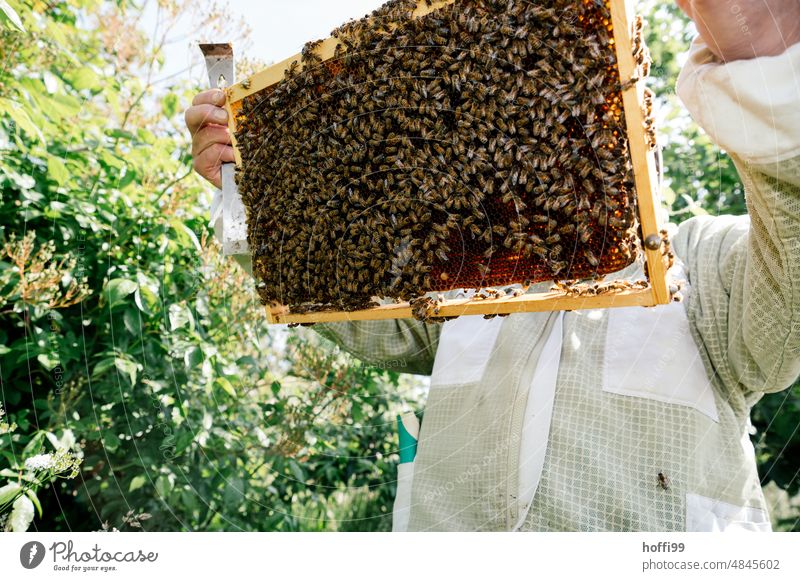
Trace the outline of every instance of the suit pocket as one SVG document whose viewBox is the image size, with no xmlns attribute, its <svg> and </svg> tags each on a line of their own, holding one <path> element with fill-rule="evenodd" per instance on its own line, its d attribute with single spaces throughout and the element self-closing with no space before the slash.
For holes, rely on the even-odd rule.
<svg viewBox="0 0 800 581">
<path fill-rule="evenodd" d="M 639 307 L 609 309 L 606 349 L 604 358 L 603 391 L 620 395 L 638 397 L 691 407 L 717 423 L 719 419 L 714 393 L 699 351 L 691 334 L 688 318 L 683 305 L 678 302 L 647 309 Z"/>
<path fill-rule="evenodd" d="M 771 524 L 767 511 L 758 508 L 737 506 L 729 503 L 693 493 L 688 493 L 686 499 L 686 532 L 771 532 Z"/>
<path fill-rule="evenodd" d="M 479 316 L 462 316 L 457 319 L 444 323 L 440 337 L 431 378 L 431 385 L 459 385 L 479 381 L 488 363 L 504 318 L 498 318 L 487 320 Z"/>
</svg>

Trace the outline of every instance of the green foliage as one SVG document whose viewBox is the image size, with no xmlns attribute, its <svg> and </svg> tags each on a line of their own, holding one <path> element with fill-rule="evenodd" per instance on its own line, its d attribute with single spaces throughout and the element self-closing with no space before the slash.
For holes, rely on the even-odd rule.
<svg viewBox="0 0 800 581">
<path fill-rule="evenodd" d="M 6 0 L 0 0 L 0 21 L 6 26 L 10 28 L 14 28 L 24 33 L 25 29 L 16 11 L 10 6 Z"/>
<path fill-rule="evenodd" d="M 387 529 L 392 505 L 395 455 L 394 414 L 419 396 L 396 374 L 358 364 L 313 334 L 269 330 L 249 278 L 221 254 L 207 223 L 209 188 L 193 175 L 181 112 L 193 93 L 188 87 L 151 84 L 158 67 L 159 45 L 151 49 L 134 26 L 140 9 L 134 5 L 64 0 L 55 3 L 19 2 L 18 11 L 26 32 L 0 28 L 0 248 L 0 388 L 9 423 L 0 438 L 5 512 L 9 522 L 29 523 L 30 503 L 45 509 L 32 526 L 46 530 L 112 529 L 221 530 Z M 50 432 L 75 434 L 74 453 L 82 457 L 81 478 L 69 479 L 71 469 L 31 473 L 25 466 L 45 461 L 40 446 Z M 61 468 L 66 457 L 49 457 Z"/>
<path fill-rule="evenodd" d="M 28 438 L 19 437 L 14 433 L 17 428 L 16 424 L 9 424 L 1 418 L 6 413 L 0 405 L 0 456 L 12 467 L 0 469 L 0 476 L 7 480 L 0 488 L 0 531 L 25 532 L 34 518 L 34 507 L 41 518 L 44 513 L 37 494 L 39 490 L 52 485 L 58 478 L 71 479 L 77 476 L 81 462 L 81 452 L 77 448 L 74 436 L 70 430 L 66 430 L 60 438 L 51 432 L 40 430 L 35 432 Z M 24 462 L 8 451 L 23 440 L 27 441 L 20 455 Z M 47 439 L 54 450 L 47 452 L 45 443 Z"/>
<path fill-rule="evenodd" d="M 746 210 L 743 188 L 731 158 L 711 141 L 691 119 L 675 93 L 675 87 L 681 63 L 695 34 L 694 26 L 674 3 L 661 0 L 648 0 L 639 7 L 647 19 L 646 40 L 654 62 L 648 84 L 655 92 L 658 100 L 657 114 L 659 137 L 663 147 L 664 164 L 666 169 L 664 200 L 674 220 L 679 221 L 700 214 L 744 214 Z"/>
</svg>

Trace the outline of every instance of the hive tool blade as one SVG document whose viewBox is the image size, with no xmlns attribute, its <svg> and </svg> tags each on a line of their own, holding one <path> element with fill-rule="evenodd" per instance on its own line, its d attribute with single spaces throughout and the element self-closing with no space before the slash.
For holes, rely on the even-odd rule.
<svg viewBox="0 0 800 581">
<path fill-rule="evenodd" d="M 249 248 L 247 243 L 245 209 L 234 179 L 235 163 L 223 163 L 221 170 L 222 189 L 216 191 L 211 209 L 211 221 L 223 246 L 223 254 L 227 256 L 245 255 L 249 261 Z M 212 87 L 224 88 L 235 83 L 235 72 L 233 48 L 230 43 L 199 44 L 204 57 L 210 85 Z"/>
</svg>

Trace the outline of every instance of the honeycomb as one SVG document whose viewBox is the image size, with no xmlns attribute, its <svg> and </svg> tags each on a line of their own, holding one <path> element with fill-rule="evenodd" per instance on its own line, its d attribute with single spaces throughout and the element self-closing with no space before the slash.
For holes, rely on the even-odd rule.
<svg viewBox="0 0 800 581">
<path fill-rule="evenodd" d="M 236 139 L 242 161 L 236 180 L 247 211 L 248 236 L 258 291 L 264 304 L 288 306 L 294 314 L 326 309 L 347 311 L 376 305 L 376 299 L 415 301 L 427 293 L 558 280 L 597 278 L 630 265 L 639 255 L 636 197 L 608 2 L 596 0 L 463 0 L 415 19 L 415 0 L 392 0 L 364 19 L 350 22 L 331 33 L 340 43 L 333 58 L 322 62 L 315 51 L 320 41 L 306 44 L 300 60 L 289 67 L 282 82 L 244 98 L 237 119 Z"/>
</svg>

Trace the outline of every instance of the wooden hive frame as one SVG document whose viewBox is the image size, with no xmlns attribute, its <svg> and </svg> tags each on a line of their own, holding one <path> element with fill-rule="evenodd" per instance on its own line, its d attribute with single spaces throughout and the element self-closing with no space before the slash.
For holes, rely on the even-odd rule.
<svg viewBox="0 0 800 581">
<path fill-rule="evenodd" d="M 648 145 L 645 130 L 643 109 L 644 83 L 632 82 L 623 87 L 622 96 L 643 241 L 659 239 L 657 244 L 643 245 L 646 266 L 650 287 L 627 289 L 595 295 L 580 296 L 561 290 L 495 298 L 445 300 L 438 308 L 438 317 L 507 314 L 521 312 L 590 309 L 633 306 L 647 307 L 670 303 L 671 299 L 668 282 L 668 274 L 660 242 L 661 238 L 656 213 L 659 203 L 657 195 L 655 154 Z M 289 308 L 284 306 L 266 307 L 269 323 L 318 323 L 344 321 L 412 318 L 412 308 L 407 302 L 380 306 L 354 311 L 319 311 L 301 314 L 289 312 Z M 233 142 L 236 165 L 241 167 L 241 158 L 235 142 L 236 122 L 244 98 L 283 81 L 286 71 L 295 61 L 302 69 L 301 56 L 298 54 L 256 73 L 247 79 L 226 89 L 227 98 L 225 106 L 229 115 L 229 127 Z M 624 81 L 634 78 L 636 68 L 633 53 L 632 25 L 634 20 L 633 0 L 610 0 L 610 10 L 620 78 Z M 420 0 L 413 17 L 421 17 L 458 0 L 435 0 L 429 5 L 424 0 Z M 333 58 L 339 41 L 332 37 L 321 42 L 315 50 L 323 62 Z"/>
</svg>

